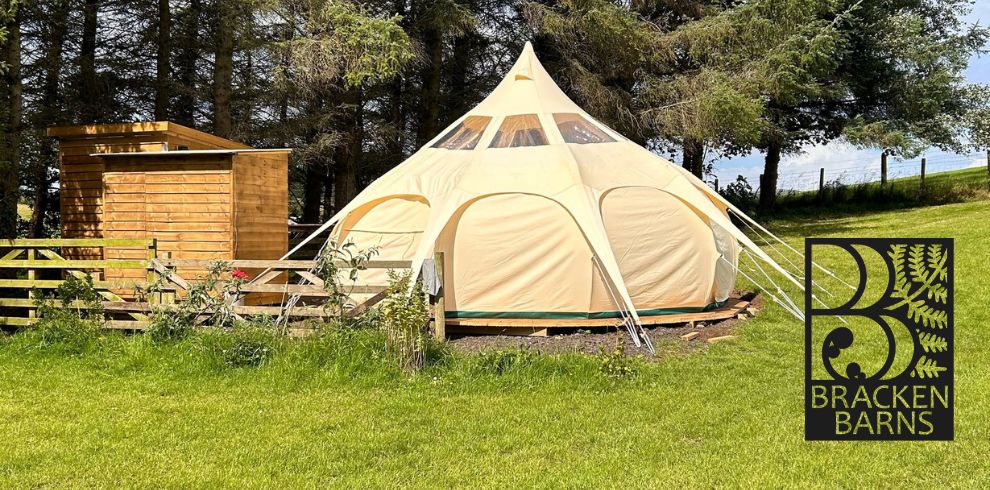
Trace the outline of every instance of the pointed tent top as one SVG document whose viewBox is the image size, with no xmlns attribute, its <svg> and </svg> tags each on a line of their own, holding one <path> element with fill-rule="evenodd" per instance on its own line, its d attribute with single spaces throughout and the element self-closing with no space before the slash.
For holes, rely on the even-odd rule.
<svg viewBox="0 0 990 490">
<path fill-rule="evenodd" d="M 568 98 L 553 80 L 538 59 L 531 43 L 526 42 L 521 54 L 505 77 L 486 99 L 480 103 L 468 114 L 492 116 L 541 113 L 576 112 L 585 112 Z"/>
</svg>

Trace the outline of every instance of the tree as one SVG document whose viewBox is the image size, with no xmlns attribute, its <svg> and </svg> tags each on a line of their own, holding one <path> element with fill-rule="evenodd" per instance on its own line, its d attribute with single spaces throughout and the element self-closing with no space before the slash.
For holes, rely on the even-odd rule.
<svg viewBox="0 0 990 490">
<path fill-rule="evenodd" d="M 21 14 L 17 0 L 3 0 L 0 4 L 0 43 L 2 57 L 0 61 L 0 119 L 0 238 L 15 238 L 17 234 L 19 190 L 18 186 L 19 176 L 22 115 L 21 52 L 20 26 Z"/>
<path fill-rule="evenodd" d="M 966 84 L 964 74 L 969 58 L 982 50 L 990 34 L 988 28 L 965 24 L 961 19 L 972 3 L 966 0 L 928 1 L 913 1 L 895 9 L 883 4 L 867 4 L 861 9 L 847 35 L 856 50 L 848 53 L 844 68 L 848 75 L 854 116 L 844 130 L 844 138 L 861 147 L 880 149 L 883 169 L 889 156 L 913 158 L 929 147 L 960 152 L 968 147 L 987 148 L 983 128 L 990 126 L 990 111 L 986 110 L 986 88 Z"/>
<path fill-rule="evenodd" d="M 169 0 L 158 0 L 158 20 L 156 42 L 157 47 L 154 107 L 154 119 L 160 121 L 169 119 L 169 108 L 171 92 L 171 58 L 172 52 L 171 31 L 172 20 L 170 4 Z"/>
<path fill-rule="evenodd" d="M 233 62 L 235 42 L 234 33 L 237 14 L 232 0 L 216 0 L 216 6 L 214 30 L 215 37 L 214 42 L 213 91 L 213 133 L 222 137 L 230 137 L 232 128 L 231 109 L 231 97 L 233 77 Z"/>
</svg>

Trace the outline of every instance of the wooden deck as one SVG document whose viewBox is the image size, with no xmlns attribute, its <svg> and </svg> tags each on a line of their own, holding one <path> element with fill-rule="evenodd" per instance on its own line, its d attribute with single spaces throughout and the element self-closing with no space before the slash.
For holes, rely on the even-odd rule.
<svg viewBox="0 0 990 490">
<path fill-rule="evenodd" d="M 472 318 L 468 319 L 446 319 L 446 331 L 450 334 L 514 335 L 521 336 L 546 336 L 557 330 L 580 328 L 587 329 L 613 328 L 620 325 L 620 319 L 535 319 Z M 667 325 L 678 325 L 693 322 L 705 322 L 725 320 L 735 318 L 740 314 L 744 314 L 756 295 L 751 293 L 740 297 L 727 299 L 727 304 L 720 308 L 704 312 L 648 316 L 639 317 L 645 326 Z"/>
</svg>

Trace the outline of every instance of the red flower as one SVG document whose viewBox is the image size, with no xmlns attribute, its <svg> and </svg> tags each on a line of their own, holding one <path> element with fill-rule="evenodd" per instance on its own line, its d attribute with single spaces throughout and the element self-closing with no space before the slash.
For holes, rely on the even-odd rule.
<svg viewBox="0 0 990 490">
<path fill-rule="evenodd" d="M 236 269 L 231 272 L 231 276 L 232 278 L 240 280 L 245 281 L 249 279 L 249 275 L 245 272 L 239 269 Z"/>
</svg>

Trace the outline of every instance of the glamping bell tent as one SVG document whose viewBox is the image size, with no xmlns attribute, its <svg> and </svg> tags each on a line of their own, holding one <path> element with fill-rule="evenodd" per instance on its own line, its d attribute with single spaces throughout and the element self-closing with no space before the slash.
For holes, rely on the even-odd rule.
<svg viewBox="0 0 990 490">
<path fill-rule="evenodd" d="M 371 184 L 309 238 L 315 237 L 333 225 L 331 236 L 339 243 L 353 241 L 359 249 L 377 247 L 381 260 L 412 260 L 414 272 L 437 251 L 444 252 L 444 299 L 447 318 L 556 319 L 617 319 L 624 323 L 638 346 L 643 335 L 641 325 L 665 314 L 705 311 L 726 301 L 735 283 L 741 250 L 748 249 L 766 264 L 794 280 L 730 221 L 731 205 L 688 172 L 635 144 L 594 119 L 568 98 L 552 80 L 527 43 L 517 63 L 488 97 L 401 164 Z"/>
</svg>

